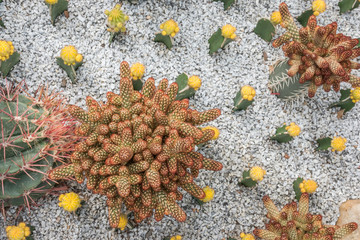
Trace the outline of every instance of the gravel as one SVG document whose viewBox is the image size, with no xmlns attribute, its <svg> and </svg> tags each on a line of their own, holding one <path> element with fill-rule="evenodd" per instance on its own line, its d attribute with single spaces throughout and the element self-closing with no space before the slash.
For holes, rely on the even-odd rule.
<svg viewBox="0 0 360 240">
<path fill-rule="evenodd" d="M 209 0 L 177 0 L 140 1 L 136 6 L 124 1 L 123 8 L 130 17 L 127 35 L 118 37 L 109 48 L 108 43 L 109 35 L 106 31 L 104 10 L 113 8 L 115 1 L 109 0 L 95 1 L 85 0 L 70 1 L 69 6 L 70 17 L 59 16 L 54 28 L 50 22 L 48 9 L 43 1 L 7 0 L 0 5 L 0 13 L 8 29 L 0 29 L 0 39 L 11 40 L 21 55 L 21 62 L 16 66 L 8 79 L 19 81 L 25 78 L 31 93 L 41 84 L 48 84 L 51 89 L 62 91 L 72 104 L 85 105 L 85 96 L 89 95 L 98 100 L 104 100 L 107 91 L 118 92 L 120 62 L 126 59 L 129 63 L 142 62 L 146 67 L 145 77 L 153 77 L 158 81 L 164 77 L 172 82 L 183 72 L 201 77 L 203 84 L 190 103 L 197 110 L 220 108 L 223 114 L 210 124 L 219 128 L 221 132 L 219 139 L 206 145 L 200 150 L 203 154 L 224 164 L 224 169 L 219 172 L 202 171 L 197 181 L 202 186 L 211 186 L 216 192 L 214 200 L 200 207 L 187 193 L 181 203 L 188 216 L 187 222 L 179 223 L 168 217 L 160 222 L 151 219 L 132 229 L 112 231 L 108 225 L 105 197 L 91 194 L 84 185 L 69 183 L 70 189 L 87 201 L 81 209 L 78 217 L 65 213 L 58 205 L 57 196 L 50 196 L 39 201 L 39 206 L 32 209 L 30 214 L 23 210 L 19 216 L 35 227 L 34 239 L 161 239 L 167 236 L 179 234 L 185 239 L 221 239 L 229 237 L 238 237 L 241 232 L 250 232 L 256 227 L 264 227 L 265 209 L 261 200 L 267 193 L 280 207 L 294 199 L 292 182 L 299 176 L 316 180 L 320 186 L 311 199 L 311 211 L 323 214 L 325 223 L 336 224 L 339 204 L 346 200 L 360 197 L 359 149 L 360 137 L 359 104 L 342 119 L 337 119 L 336 110 L 326 108 L 329 104 L 337 100 L 340 94 L 333 92 L 325 93 L 320 89 L 314 98 L 291 103 L 283 101 L 270 94 L 267 86 L 269 67 L 284 55 L 280 49 L 275 49 L 251 32 L 260 18 L 269 16 L 280 4 L 279 0 L 240 0 L 224 12 L 222 3 Z M 360 26 L 360 9 L 341 15 L 336 0 L 327 0 L 327 9 L 319 18 L 319 23 L 323 25 L 334 21 L 338 22 L 340 33 L 359 38 Z M 79 52 L 83 54 L 85 62 L 78 70 L 78 84 L 72 84 L 69 79 L 65 89 L 60 86 L 67 73 L 58 67 L 55 60 L 63 46 L 69 44 L 75 45 Z M 208 55 L 208 40 L 214 31 L 228 22 L 237 28 L 238 39 L 213 56 Z M 152 41 L 161 23 L 171 18 L 178 22 L 181 31 L 175 38 L 175 44 L 171 52 L 163 45 Z M 268 139 L 283 122 L 296 122 L 303 132 L 290 143 L 280 144 Z M 347 138 L 347 149 L 341 153 L 316 152 L 316 138 L 338 135 Z M 255 103 L 246 111 L 232 112 L 233 99 L 242 86 L 249 84 L 256 89 Z M 260 165 L 268 171 L 265 179 L 255 188 L 238 187 L 238 183 L 243 171 L 254 165 Z M 311 1 L 294 0 L 286 1 L 294 17 L 311 7 Z M 5 225 L 13 225 L 16 208 L 11 208 L 6 222 L 0 221 L 0 239 L 5 239 Z M 268 60 L 264 61 L 263 52 L 267 52 Z"/>
</svg>

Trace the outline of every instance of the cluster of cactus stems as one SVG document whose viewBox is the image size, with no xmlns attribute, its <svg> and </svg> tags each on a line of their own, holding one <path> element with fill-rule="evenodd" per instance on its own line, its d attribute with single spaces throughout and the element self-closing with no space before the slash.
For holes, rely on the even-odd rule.
<svg viewBox="0 0 360 240">
<path fill-rule="evenodd" d="M 58 93 L 50 93 L 43 87 L 38 89 L 36 97 L 23 94 L 24 90 L 24 81 L 17 85 L 5 81 L 5 87 L 0 87 L 0 130 L 1 132 L 0 141 L 0 203 L 5 215 L 4 207 L 15 205 L 15 206 L 26 204 L 30 209 L 30 204 L 40 197 L 44 194 L 54 189 L 55 182 L 48 178 L 48 171 L 62 163 L 66 162 L 72 150 L 72 146 L 80 138 L 74 135 L 76 121 L 67 112 L 67 106 L 65 101 Z"/>
<path fill-rule="evenodd" d="M 87 188 L 96 193 L 106 195 L 109 214 L 109 220 L 111 227 L 116 228 L 119 222 L 123 202 L 127 209 L 133 211 L 135 221 L 140 222 L 154 214 L 156 220 L 160 221 L 165 215 L 170 215 L 179 221 L 185 221 L 186 217 L 185 213 L 176 202 L 184 197 L 178 189 L 180 187 L 195 197 L 201 199 L 205 197 L 205 192 L 193 181 L 198 175 L 200 169 L 218 171 L 222 169 L 222 163 L 206 158 L 194 150 L 196 145 L 211 140 L 215 133 L 211 129 L 202 130 L 196 126 L 216 119 L 220 114 L 220 109 L 214 109 L 201 112 L 189 109 L 189 99 L 175 100 L 178 90 L 178 83 L 173 83 L 168 86 L 168 79 L 163 79 L 156 88 L 154 79 L 150 78 L 145 82 L 141 92 L 134 91 L 130 74 L 130 68 L 127 62 L 122 62 L 120 68 L 120 94 L 107 92 L 107 104 L 100 104 L 90 97 L 86 99 L 88 112 L 76 106 L 70 106 L 70 113 L 82 123 L 76 128 L 76 133 L 87 138 L 76 145 L 76 150 L 71 157 L 71 164 L 54 169 L 50 174 L 50 178 L 55 180 L 69 178 L 74 176 L 80 184 L 87 177 Z"/>
<path fill-rule="evenodd" d="M 299 81 L 301 83 L 310 82 L 308 92 L 309 98 L 314 96 L 318 87 L 322 85 L 324 90 L 328 92 L 332 88 L 336 91 L 340 91 L 340 82 L 348 82 L 354 87 L 360 86 L 360 78 L 351 74 L 351 69 L 360 69 L 360 64 L 353 61 L 352 60 L 360 55 L 360 48 L 354 48 L 359 43 L 359 39 L 354 39 L 337 32 L 337 23 L 334 22 L 323 27 L 317 25 L 316 17 L 313 14 L 309 19 L 306 27 L 298 28 L 295 23 L 293 18 L 290 14 L 286 3 L 281 3 L 279 9 L 281 14 L 282 20 L 281 26 L 288 30 L 273 42 L 273 47 L 278 47 L 282 46 L 285 55 L 291 59 L 287 63 L 292 66 L 288 71 L 288 76 L 293 76 L 298 73 L 301 74 Z"/>
<path fill-rule="evenodd" d="M 303 193 L 300 198 L 299 203 L 293 202 L 284 206 L 282 210 L 279 210 L 272 201 L 269 196 L 265 196 L 263 199 L 264 204 L 268 212 L 267 217 L 271 221 L 266 225 L 266 229 L 255 229 L 253 233 L 260 238 L 266 240 L 340 240 L 357 229 L 358 225 L 354 222 L 349 223 L 340 227 L 338 226 L 334 226 L 324 225 L 322 222 L 322 216 L 309 213 L 309 194 Z"/>
</svg>

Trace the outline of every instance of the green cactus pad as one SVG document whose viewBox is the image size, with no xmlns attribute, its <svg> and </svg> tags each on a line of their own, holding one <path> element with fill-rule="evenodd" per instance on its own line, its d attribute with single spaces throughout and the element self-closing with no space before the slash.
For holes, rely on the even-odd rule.
<svg viewBox="0 0 360 240">
<path fill-rule="evenodd" d="M 300 184 L 301 183 L 302 183 L 304 179 L 299 177 L 293 182 L 293 188 L 295 192 L 295 198 L 299 201 L 302 194 L 302 193 L 299 186 Z"/>
<path fill-rule="evenodd" d="M 340 101 L 332 104 L 328 107 L 340 107 L 340 109 L 344 110 L 344 114 L 345 113 L 351 110 L 355 105 L 355 104 L 350 97 L 351 90 L 349 89 L 345 90 L 340 90 L 341 94 Z"/>
<path fill-rule="evenodd" d="M 303 26 L 306 27 L 306 26 L 308 22 L 308 20 L 313 14 L 314 13 L 313 10 L 308 10 L 304 12 L 298 17 L 297 18 L 298 22 Z"/>
<path fill-rule="evenodd" d="M 165 35 L 165 36 L 160 33 L 157 33 L 155 37 L 154 42 L 160 42 L 166 45 L 166 47 L 170 50 L 172 48 L 173 44 L 172 38 L 168 35 Z"/>
<path fill-rule="evenodd" d="M 247 100 L 242 98 L 241 93 L 241 91 L 240 91 L 235 95 L 237 96 L 233 99 L 234 101 L 234 106 L 233 111 L 244 110 L 246 110 L 248 107 L 249 106 L 254 102 L 254 100 L 250 101 Z"/>
<path fill-rule="evenodd" d="M 277 129 L 275 135 L 274 134 L 271 138 L 272 140 L 276 140 L 280 143 L 285 143 L 290 141 L 293 140 L 293 137 L 288 134 L 286 130 L 286 125 L 284 124 L 283 126 Z"/>
<path fill-rule="evenodd" d="M 76 72 L 73 71 L 71 66 L 65 64 L 62 58 L 58 57 L 57 58 L 57 64 L 66 71 L 66 72 L 68 76 L 71 80 L 73 84 L 77 82 L 76 76 Z M 79 62 L 76 62 L 75 65 L 73 65 L 74 70 L 76 71 L 83 63 L 83 61 Z"/>
<path fill-rule="evenodd" d="M 254 30 L 254 33 L 264 40 L 268 42 L 270 42 L 275 34 L 275 28 L 274 26 L 269 19 L 264 18 L 259 20 Z"/>
<path fill-rule="evenodd" d="M 208 41 L 209 45 L 209 54 L 212 55 L 212 54 L 220 49 L 224 49 L 226 45 L 235 40 L 227 38 L 226 37 L 226 40 L 224 36 L 222 36 L 221 29 L 220 27 L 211 37 Z"/>
<path fill-rule="evenodd" d="M 188 86 L 188 77 L 185 73 L 181 73 L 176 79 L 176 83 L 178 84 L 178 92 L 176 98 L 176 100 L 180 100 L 194 96 L 196 91 L 192 88 Z"/>
<path fill-rule="evenodd" d="M 287 73 L 290 68 L 290 64 L 289 66 L 286 59 L 281 61 L 277 62 L 270 73 L 268 86 L 272 94 L 279 98 L 287 100 L 291 100 L 299 98 L 305 96 L 307 92 L 309 85 L 309 81 L 303 84 L 299 83 L 300 74 L 296 74 L 294 77 L 289 77 Z"/>
<path fill-rule="evenodd" d="M 318 144 L 318 147 L 316 149 L 317 151 L 324 150 L 329 150 L 327 149 L 331 148 L 331 144 L 332 138 L 328 137 L 324 138 L 323 138 L 316 140 Z"/>
<path fill-rule="evenodd" d="M 224 10 L 226 10 L 236 1 L 234 0 L 213 0 L 215 1 L 219 1 L 224 3 Z"/>
<path fill-rule="evenodd" d="M 340 14 L 342 14 L 348 11 L 350 11 L 358 7 L 359 7 L 360 3 L 358 0 L 343 0 L 339 2 L 338 5 L 340 8 Z"/>
<path fill-rule="evenodd" d="M 20 60 L 20 55 L 19 53 L 15 51 L 6 61 L 0 62 L 0 71 L 2 74 L 3 78 L 4 78 L 8 75 L 11 70 Z"/>
<path fill-rule="evenodd" d="M 244 185 L 246 187 L 252 187 L 256 186 L 257 182 L 252 180 L 250 177 L 250 170 L 246 171 L 244 171 L 243 174 L 243 178 L 241 182 L 240 181 L 239 185 Z"/>
<path fill-rule="evenodd" d="M 58 0 L 58 2 L 56 4 L 52 5 L 48 5 L 50 10 L 51 21 L 53 26 L 55 26 L 55 22 L 56 18 L 62 14 L 63 12 L 68 10 L 68 0 Z"/>
</svg>

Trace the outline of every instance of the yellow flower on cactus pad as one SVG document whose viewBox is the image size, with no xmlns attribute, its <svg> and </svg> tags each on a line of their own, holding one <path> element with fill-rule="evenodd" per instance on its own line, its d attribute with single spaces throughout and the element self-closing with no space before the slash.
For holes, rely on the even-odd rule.
<svg viewBox="0 0 360 240">
<path fill-rule="evenodd" d="M 214 193 L 214 189 L 213 189 L 208 186 L 207 185 L 204 189 L 203 187 L 204 194 L 205 192 L 205 197 L 202 199 L 200 199 L 201 201 L 206 203 L 207 202 L 211 201 L 213 199 L 215 191 Z"/>
<path fill-rule="evenodd" d="M 290 125 L 285 128 L 290 136 L 294 137 L 299 135 L 301 131 L 301 128 L 293 122 L 291 123 L 290 124 Z"/>
<path fill-rule="evenodd" d="M 161 34 L 165 36 L 165 35 L 169 35 L 169 36 L 173 37 L 179 32 L 179 28 L 177 23 L 172 19 L 168 20 L 159 26 L 162 31 Z"/>
<path fill-rule="evenodd" d="M 353 100 L 351 101 L 355 103 L 358 102 L 360 99 L 360 87 L 358 87 L 356 88 L 351 90 L 350 93 L 350 98 Z"/>
<path fill-rule="evenodd" d="M 252 180 L 257 182 L 258 181 L 262 181 L 266 172 L 265 170 L 258 166 L 255 166 L 250 169 L 250 177 Z"/>
<path fill-rule="evenodd" d="M 282 22 L 282 18 L 280 12 L 278 11 L 274 11 L 271 16 L 270 19 L 271 22 L 276 25 L 280 24 Z"/>
<path fill-rule="evenodd" d="M 134 80 L 141 79 L 143 76 L 145 72 L 145 66 L 143 64 L 139 63 L 136 63 L 131 66 L 131 75 Z"/>
<path fill-rule="evenodd" d="M 54 4 L 58 3 L 58 0 L 45 0 L 45 4 L 46 3 L 50 5 L 54 5 Z"/>
<path fill-rule="evenodd" d="M 220 132 L 218 128 L 210 126 L 209 126 L 202 128 L 203 131 L 208 129 L 213 130 L 215 134 L 214 135 L 212 138 L 212 140 L 216 140 L 219 136 Z"/>
<path fill-rule="evenodd" d="M 126 214 L 122 214 L 121 213 L 119 222 L 118 227 L 119 229 L 124 230 L 127 225 L 128 221 L 127 215 Z"/>
<path fill-rule="evenodd" d="M 315 181 L 311 180 L 303 180 L 302 184 L 301 182 L 299 186 L 299 187 L 302 193 L 314 193 L 316 191 L 317 187 L 317 183 Z"/>
<path fill-rule="evenodd" d="M 80 206 L 81 208 L 81 203 L 80 205 L 81 200 L 78 194 L 77 194 L 73 192 L 69 192 L 71 193 L 61 194 L 59 197 L 59 202 L 60 200 L 59 206 L 61 207 L 65 210 L 69 212 L 73 212 L 77 210 Z"/>
<path fill-rule="evenodd" d="M 14 53 L 14 49 L 13 45 L 11 41 L 8 41 L 0 40 L 0 61 L 5 61 Z"/>
<path fill-rule="evenodd" d="M 254 236 L 250 234 L 241 233 L 240 236 L 241 240 L 255 240 Z"/>
<path fill-rule="evenodd" d="M 10 226 L 6 227 L 6 234 L 9 240 L 25 240 L 26 238 L 26 237 L 30 236 L 31 232 L 30 233 L 30 228 L 26 226 L 27 225 L 23 222 L 22 222 L 17 225 L 19 226 Z"/>
<path fill-rule="evenodd" d="M 221 30 L 222 36 L 226 38 L 232 39 L 232 40 L 236 38 L 236 33 L 235 35 L 236 28 L 229 24 L 227 24 L 223 26 Z"/>
<path fill-rule="evenodd" d="M 78 53 L 75 47 L 71 45 L 67 45 L 69 46 L 65 46 L 61 51 L 60 56 L 64 62 L 64 64 L 69 65 L 75 65 L 76 62 L 81 62 L 83 59 L 82 55 Z"/>
<path fill-rule="evenodd" d="M 188 86 L 192 88 L 197 91 L 201 86 L 201 79 L 199 77 L 194 75 L 195 76 L 191 76 L 188 80 Z"/>
<path fill-rule="evenodd" d="M 182 240 L 182 237 L 179 235 L 175 235 L 177 236 L 173 236 L 169 239 L 172 240 Z"/>
<path fill-rule="evenodd" d="M 331 142 L 332 151 L 341 151 L 345 150 L 346 147 L 345 144 L 347 141 L 347 139 L 346 138 L 338 137 L 334 137 Z"/>
<path fill-rule="evenodd" d="M 318 16 L 319 14 L 324 12 L 326 8 L 326 4 L 324 0 L 315 0 L 312 4 L 312 9 L 314 13 L 315 16 Z"/>
<path fill-rule="evenodd" d="M 241 88 L 241 95 L 243 99 L 250 101 L 252 101 L 256 94 L 256 92 L 254 88 L 250 86 L 246 85 Z"/>
<path fill-rule="evenodd" d="M 105 13 L 108 17 L 107 20 L 107 24 L 109 28 L 107 30 L 110 32 L 125 32 L 126 30 L 125 24 L 129 19 L 129 17 L 123 13 L 122 9 L 121 11 L 121 6 L 120 4 L 116 4 L 114 8 L 111 11 L 107 10 L 106 9 Z"/>
</svg>

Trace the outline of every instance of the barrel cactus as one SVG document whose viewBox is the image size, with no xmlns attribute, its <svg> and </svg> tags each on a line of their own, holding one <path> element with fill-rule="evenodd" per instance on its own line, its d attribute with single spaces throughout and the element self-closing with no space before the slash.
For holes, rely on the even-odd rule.
<svg viewBox="0 0 360 240">
<path fill-rule="evenodd" d="M 67 106 L 64 99 L 58 94 L 54 93 L 49 93 L 44 87 L 40 88 L 35 98 L 23 93 L 24 81 L 17 85 L 6 82 L 5 86 L 0 88 L 0 128 L 1 134 L 0 139 L 0 203 L 5 214 L 4 207 L 11 206 L 17 206 L 25 204 L 30 208 L 30 204 L 43 195 L 53 189 L 55 182 L 48 178 L 48 171 L 65 161 L 72 150 L 72 145 L 78 138 L 74 133 L 76 120 L 67 113 Z"/>
<path fill-rule="evenodd" d="M 179 221 L 186 221 L 185 213 L 175 201 L 182 199 L 182 194 L 178 189 L 179 187 L 199 199 L 203 199 L 205 195 L 204 191 L 193 181 L 198 175 L 200 169 L 218 171 L 222 169 L 222 163 L 210 159 L 195 151 L 195 145 L 211 140 L 216 132 L 210 129 L 202 129 L 195 126 L 216 119 L 220 114 L 220 109 L 214 109 L 201 112 L 189 109 L 189 99 L 175 100 L 178 90 L 178 83 L 173 83 L 168 86 L 168 79 L 163 79 L 156 88 L 154 79 L 150 78 L 144 83 L 141 92 L 134 91 L 130 74 L 130 68 L 127 62 L 121 62 L 120 94 L 107 92 L 107 103 L 101 105 L 88 95 L 86 101 L 88 112 L 76 106 L 70 106 L 70 113 L 82 123 L 76 130 L 77 134 L 86 138 L 76 145 L 76 150 L 71 157 L 71 164 L 58 167 L 50 172 L 50 178 L 54 180 L 69 178 L 74 176 L 80 184 L 87 177 L 87 188 L 96 193 L 106 195 L 110 226 L 114 228 L 118 227 L 123 202 L 127 209 L 134 212 L 134 219 L 138 223 L 154 214 L 156 220 L 160 221 L 166 215 L 170 215 Z"/>
</svg>

